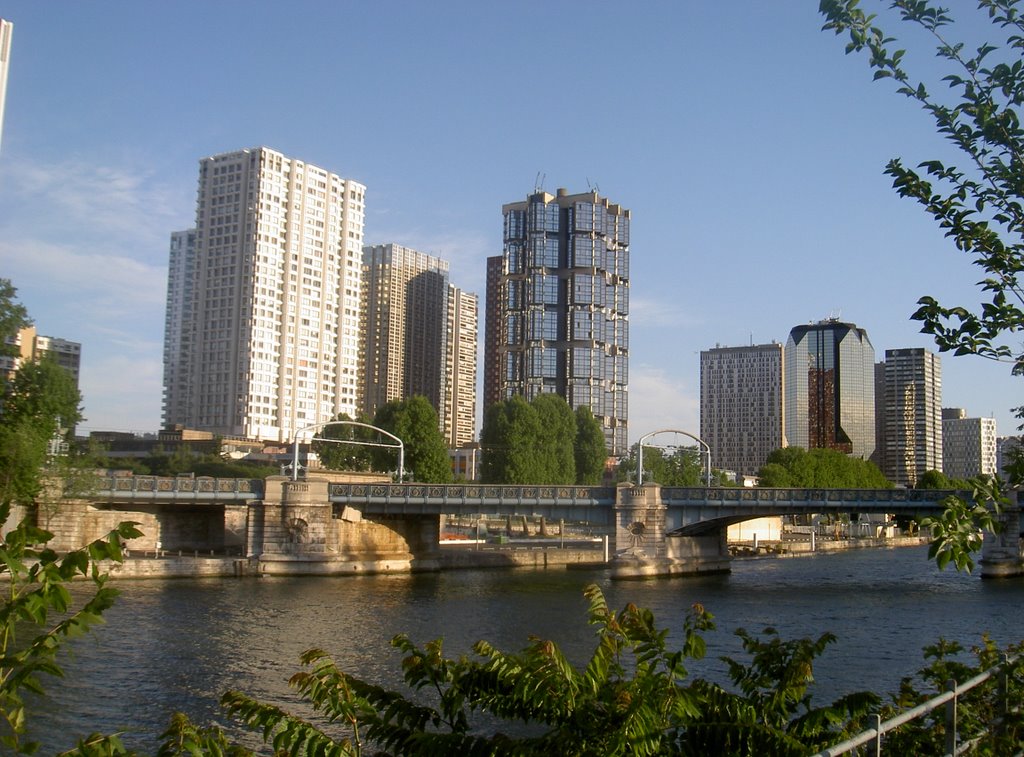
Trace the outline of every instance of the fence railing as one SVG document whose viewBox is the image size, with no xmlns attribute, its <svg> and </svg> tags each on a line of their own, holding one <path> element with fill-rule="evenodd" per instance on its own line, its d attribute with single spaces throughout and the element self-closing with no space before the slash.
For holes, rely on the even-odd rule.
<svg viewBox="0 0 1024 757">
<path fill-rule="evenodd" d="M 964 754 L 989 732 L 985 731 L 966 741 L 959 741 L 957 704 L 960 696 L 996 676 L 998 689 L 998 706 L 997 723 L 1001 723 L 1008 715 L 1008 678 L 1010 669 L 1017 663 L 1018 657 L 1009 658 L 1005 656 L 999 664 L 980 673 L 961 685 L 952 680 L 948 681 L 946 691 L 919 705 L 883 722 L 878 714 L 871 716 L 874 721 L 873 727 L 816 754 L 812 757 L 837 757 L 869 744 L 866 754 L 878 756 L 882 754 L 883 736 L 901 726 L 922 717 L 945 705 L 945 757 L 953 757 Z"/>
</svg>

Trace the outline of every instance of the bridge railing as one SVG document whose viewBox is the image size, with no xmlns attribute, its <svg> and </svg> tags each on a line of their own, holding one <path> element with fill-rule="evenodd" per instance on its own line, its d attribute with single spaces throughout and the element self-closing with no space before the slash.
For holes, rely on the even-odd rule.
<svg viewBox="0 0 1024 757">
<path fill-rule="evenodd" d="M 521 501 L 525 502 L 546 501 L 570 501 L 591 503 L 614 504 L 616 495 L 614 487 L 574 486 L 524 486 L 469 484 L 443 485 L 439 484 L 331 483 L 329 489 L 330 497 L 361 499 L 424 499 L 450 501 Z"/>
<path fill-rule="evenodd" d="M 139 494 L 165 494 L 172 495 L 176 493 L 209 494 L 232 494 L 262 496 L 265 482 L 261 479 L 141 476 L 100 476 L 95 491 L 101 493 L 132 495 Z"/>
<path fill-rule="evenodd" d="M 952 495 L 966 493 L 949 490 L 877 489 L 825 489 L 738 487 L 663 487 L 661 491 L 662 502 L 705 502 L 710 501 L 733 502 L 760 502 L 767 503 L 783 501 L 852 503 L 865 502 L 921 503 L 938 503 Z"/>
<path fill-rule="evenodd" d="M 1008 701 L 1008 679 L 1021 657 L 1017 656 L 1010 658 L 1005 656 L 999 664 L 980 673 L 961 685 L 952 680 L 948 682 L 946 691 L 909 710 L 883 722 L 877 714 L 873 715 L 874 726 L 846 740 L 813 755 L 813 757 L 835 757 L 849 753 L 862 746 L 870 744 L 869 754 L 881 755 L 884 735 L 907 723 L 922 718 L 939 708 L 945 706 L 944 728 L 945 738 L 945 755 L 960 755 L 970 750 L 983 738 L 991 732 L 987 729 L 982 731 L 969 740 L 961 743 L 958 732 L 958 701 L 961 696 L 995 677 L 998 685 L 998 724 L 1004 720 L 1009 712 Z"/>
</svg>

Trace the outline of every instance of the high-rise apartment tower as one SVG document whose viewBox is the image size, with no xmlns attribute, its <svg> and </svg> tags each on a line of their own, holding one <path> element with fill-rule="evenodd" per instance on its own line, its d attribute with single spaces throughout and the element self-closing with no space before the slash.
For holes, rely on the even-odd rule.
<svg viewBox="0 0 1024 757">
<path fill-rule="evenodd" d="M 485 414 L 490 406 L 502 400 L 502 361 L 500 353 L 503 343 L 504 304 L 503 287 L 504 256 L 499 255 L 486 258 L 485 308 L 484 323 L 484 349 L 483 408 Z"/>
<path fill-rule="evenodd" d="M 830 319 L 792 328 L 785 349 L 785 432 L 788 445 L 806 448 L 830 448 L 868 460 L 875 449 L 874 351 L 865 330 L 852 324 Z"/>
<path fill-rule="evenodd" d="M 426 396 L 442 418 L 444 410 L 443 398 L 449 283 L 449 266 L 447 261 L 397 244 L 363 246 L 362 350 L 362 399 L 364 412 L 371 417 L 387 402 L 415 395 Z"/>
<path fill-rule="evenodd" d="M 739 347 L 718 347 L 700 352 L 700 436 L 709 445 L 713 467 L 743 475 L 755 475 L 771 452 L 783 446 L 784 437 L 783 418 L 783 348 L 780 343 L 774 343 Z"/>
<path fill-rule="evenodd" d="M 183 311 L 178 355 L 169 358 L 165 379 L 165 425 L 177 424 L 214 433 L 289 442 L 301 428 L 328 421 L 342 412 L 354 417 L 358 409 L 359 371 L 359 326 L 365 186 L 263 146 L 204 158 L 200 163 L 190 305 Z M 188 365 L 188 379 L 182 387 L 174 365 Z M 188 397 L 183 406 L 169 401 L 171 397 Z"/>
<path fill-rule="evenodd" d="M 453 449 L 472 443 L 476 436 L 476 395 L 478 328 L 478 296 L 450 285 L 448 299 L 445 387 L 445 411 L 443 415 L 443 432 L 448 446 Z"/>
<path fill-rule="evenodd" d="M 572 195 L 560 188 L 555 196 L 538 190 L 524 201 L 503 205 L 504 240 L 500 279 L 493 288 L 488 280 L 488 296 L 501 297 L 497 304 L 488 302 L 488 314 L 501 312 L 500 339 L 496 352 L 486 353 L 485 376 L 500 375 L 500 400 L 519 394 L 529 400 L 544 392 L 561 394 L 572 408 L 588 406 L 604 429 L 609 454 L 619 456 L 627 453 L 628 319 L 630 212 L 593 192 Z"/>
<path fill-rule="evenodd" d="M 876 386 L 881 393 L 876 392 L 877 441 L 875 459 L 883 473 L 893 484 L 913 488 L 923 473 L 929 470 L 942 470 L 943 441 L 941 403 L 941 362 L 939 356 L 923 348 L 886 350 L 884 363 L 879 364 L 880 381 Z"/>
<path fill-rule="evenodd" d="M 164 384 L 163 409 L 162 414 L 166 424 L 172 418 L 183 419 L 188 416 L 191 386 L 190 375 L 190 348 L 195 275 L 195 251 L 196 233 L 195 229 L 171 233 L 170 243 L 165 318 L 165 330 L 163 356 Z"/>
</svg>

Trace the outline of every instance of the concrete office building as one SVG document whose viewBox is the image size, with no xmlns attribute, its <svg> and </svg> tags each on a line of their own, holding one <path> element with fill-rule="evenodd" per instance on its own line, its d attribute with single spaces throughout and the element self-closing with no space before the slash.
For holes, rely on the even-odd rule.
<svg viewBox="0 0 1024 757">
<path fill-rule="evenodd" d="M 819 322 L 793 327 L 785 348 L 784 408 L 785 432 L 788 446 L 799 446 L 806 449 L 823 448 L 833 449 L 864 459 L 870 459 L 875 449 L 875 416 L 874 351 L 866 331 L 852 324 L 830 319 Z"/>
<path fill-rule="evenodd" d="M 588 406 L 604 430 L 609 455 L 620 456 L 627 454 L 628 319 L 630 211 L 592 192 L 571 195 L 561 188 L 555 196 L 539 190 L 523 201 L 503 205 L 504 225 L 502 271 L 496 286 L 488 285 L 487 297 L 498 296 L 500 300 L 488 303 L 488 313 L 501 313 L 500 345 L 485 355 L 485 377 L 500 375 L 500 401 L 518 394 L 529 400 L 544 392 L 558 393 L 574 408 Z"/>
<path fill-rule="evenodd" d="M 943 473 L 951 479 L 966 479 L 979 475 L 995 475 L 997 471 L 996 440 L 996 422 L 994 418 L 949 417 L 943 420 Z M 958 411 L 965 415 L 960 409 L 950 409 Z"/>
<path fill-rule="evenodd" d="M 13 23 L 0 18 L 0 144 L 2 144 L 2 136 L 7 86 L 10 63 L 11 47 L 13 32 Z"/>
<path fill-rule="evenodd" d="M 718 347 L 700 352 L 700 437 L 709 445 L 713 467 L 733 471 L 741 475 L 755 475 L 771 452 L 783 446 L 784 439 L 783 412 L 783 345 L 774 343 L 739 347 Z"/>
<path fill-rule="evenodd" d="M 886 477 L 896 485 L 913 488 L 924 471 L 942 469 L 943 457 L 941 362 L 939 356 L 923 348 L 885 350 L 885 361 L 875 366 L 880 378 L 876 393 L 877 442 L 875 460 Z"/>
<path fill-rule="evenodd" d="M 165 397 L 188 397 L 184 404 L 165 403 L 165 424 L 254 439 L 289 442 L 299 430 L 343 413 L 354 417 L 359 409 L 359 326 L 365 186 L 263 146 L 204 158 L 200 163 L 190 305 L 182 315 L 180 345 L 170 354 L 165 375 Z M 176 368 L 187 364 L 186 385 Z"/>
</svg>

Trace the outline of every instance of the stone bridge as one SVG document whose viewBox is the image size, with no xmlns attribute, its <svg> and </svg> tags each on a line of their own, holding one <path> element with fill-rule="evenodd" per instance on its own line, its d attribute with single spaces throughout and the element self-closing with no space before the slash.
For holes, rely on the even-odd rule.
<svg viewBox="0 0 1024 757">
<path fill-rule="evenodd" d="M 316 478 L 295 481 L 274 475 L 266 480 L 136 477 L 104 477 L 87 497 L 49 512 L 40 508 L 40 524 L 56 533 L 58 546 L 75 546 L 99 535 L 121 520 L 138 520 L 146 537 L 132 547 L 143 549 L 231 552 L 257 562 L 260 573 L 346 573 L 437 569 L 440 561 L 439 539 L 441 515 L 543 516 L 548 519 L 585 522 L 608 532 L 614 553 L 612 576 L 622 578 L 728 571 L 730 558 L 724 539 L 728 525 L 760 517 L 796 514 L 853 513 L 896 513 L 919 519 L 942 511 L 942 501 L 953 492 L 911 490 L 720 488 L 683 488 L 646 484 L 640 487 L 451 485 L 368 483 L 335 483 Z M 987 537 L 982 562 L 982 575 L 1015 575 L 1021 573 L 1020 510 L 1016 504 L 1003 515 L 1007 527 L 999 537 Z"/>
</svg>

